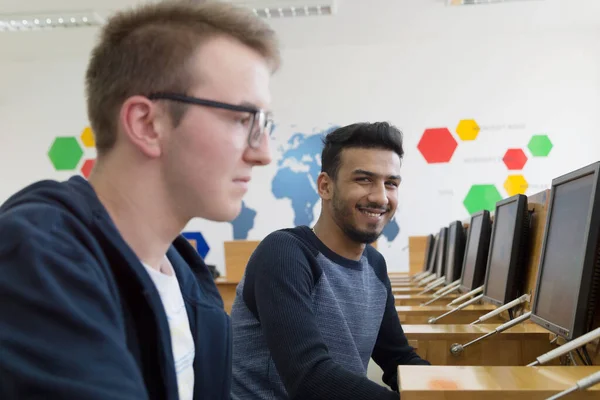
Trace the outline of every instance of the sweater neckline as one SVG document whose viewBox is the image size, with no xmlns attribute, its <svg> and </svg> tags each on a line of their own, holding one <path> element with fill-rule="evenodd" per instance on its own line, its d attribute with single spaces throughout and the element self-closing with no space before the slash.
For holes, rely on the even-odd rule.
<svg viewBox="0 0 600 400">
<path fill-rule="evenodd" d="M 309 239 L 317 248 L 324 256 L 333 262 L 344 267 L 354 269 L 362 269 L 363 265 L 363 261 L 365 256 L 366 246 L 359 260 L 353 260 L 342 256 L 332 250 L 323 243 L 318 237 L 314 231 L 310 227 L 306 226 L 302 226 L 301 229 L 303 229 L 306 235 Z"/>
</svg>

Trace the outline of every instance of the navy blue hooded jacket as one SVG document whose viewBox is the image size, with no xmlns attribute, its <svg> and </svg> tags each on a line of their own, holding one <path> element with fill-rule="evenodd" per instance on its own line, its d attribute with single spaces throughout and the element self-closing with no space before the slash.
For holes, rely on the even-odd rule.
<svg viewBox="0 0 600 400">
<path fill-rule="evenodd" d="M 5 400 L 32 398 L 57 399 L 147 399 L 176 400 L 178 395 L 168 322 L 160 297 L 150 277 L 137 257 L 121 236 L 89 183 L 81 177 L 74 177 L 65 182 L 43 181 L 31 185 L 12 196 L 0 209 L 0 398 Z M 230 399 L 231 364 L 231 326 L 212 276 L 203 261 L 186 239 L 181 236 L 174 241 L 167 254 L 179 281 L 196 347 L 194 364 L 195 378 L 194 399 Z"/>
</svg>

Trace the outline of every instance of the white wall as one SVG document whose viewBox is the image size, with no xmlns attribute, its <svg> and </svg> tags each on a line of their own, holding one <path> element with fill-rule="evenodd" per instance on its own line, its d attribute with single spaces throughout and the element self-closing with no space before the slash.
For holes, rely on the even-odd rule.
<svg viewBox="0 0 600 400">
<path fill-rule="evenodd" d="M 390 120 L 404 131 L 406 151 L 400 202 L 397 218 L 402 232 L 392 244 L 381 238 L 379 245 L 392 271 L 407 269 L 407 236 L 430 233 L 453 220 L 469 218 L 462 202 L 471 184 L 494 183 L 505 198 L 503 184 L 509 172 L 499 159 L 509 147 L 525 147 L 532 134 L 549 134 L 554 146 L 548 158 L 530 158 L 522 173 L 530 184 L 528 195 L 548 186 L 555 176 L 600 159 L 596 131 L 600 121 L 600 50 L 597 39 L 600 33 L 600 1 L 552 0 L 491 6 L 446 8 L 436 0 L 374 0 L 363 2 L 345 0 L 337 17 L 272 22 L 285 44 L 283 68 L 274 79 L 273 89 L 277 121 L 276 142 L 284 144 L 293 132 L 306 132 L 358 121 Z M 82 80 L 95 31 L 91 30 L 0 35 L 0 182 L 0 201 L 31 181 L 44 178 L 66 179 L 70 174 L 54 172 L 46 154 L 54 136 L 78 135 L 86 124 Z M 248 239 L 260 239 L 273 230 L 293 225 L 293 215 L 286 200 L 275 200 L 270 193 L 277 162 L 258 171 L 245 201 L 259 212 Z M 428 165 L 416 148 L 423 130 L 434 127 L 448 127 L 460 144 L 449 164 Z M 193 221 L 188 228 L 202 230 L 212 248 L 206 260 L 223 269 L 223 241 L 232 239 L 232 225 Z M 458 121 L 473 117 L 483 129 L 475 142 L 461 142 L 454 132 Z M 278 210 L 284 217 L 272 218 Z M 476 156 L 484 161 L 468 162 Z"/>
</svg>

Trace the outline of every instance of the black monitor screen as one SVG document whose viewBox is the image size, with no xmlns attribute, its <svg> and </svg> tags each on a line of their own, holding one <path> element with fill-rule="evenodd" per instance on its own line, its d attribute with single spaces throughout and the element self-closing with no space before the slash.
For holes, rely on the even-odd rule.
<svg viewBox="0 0 600 400">
<path fill-rule="evenodd" d="M 500 303 L 504 303 L 510 265 L 513 241 L 517 216 L 518 203 L 515 201 L 502 206 L 497 207 L 494 219 L 494 228 L 493 240 L 490 249 L 489 262 L 487 267 L 488 271 L 487 283 L 485 289 L 485 296 L 495 300 Z"/>
<path fill-rule="evenodd" d="M 479 238 L 481 234 L 482 223 L 483 215 L 480 215 L 472 218 L 467 241 L 467 246 L 465 250 L 465 254 L 463 268 L 463 275 L 461 281 L 461 286 L 466 286 L 471 289 L 474 276 L 479 244 Z"/>
<path fill-rule="evenodd" d="M 555 325 L 564 329 L 569 330 L 572 326 L 577 303 L 584 259 L 586 230 L 595 175 L 591 174 L 581 178 L 556 186 L 552 208 L 549 213 L 547 240 L 545 244 L 545 255 L 541 265 L 541 275 L 536 294 L 537 298 L 534 314 Z"/>
<path fill-rule="evenodd" d="M 427 272 L 431 273 L 435 273 L 435 268 L 438 250 L 438 237 L 435 237 L 432 245 L 433 247 L 431 255 L 428 261 Z"/>
<path fill-rule="evenodd" d="M 443 227 L 440 231 L 438 238 L 438 250 L 436 262 L 436 274 L 437 278 L 443 277 L 445 273 L 446 255 L 446 246 L 447 228 Z"/>
<path fill-rule="evenodd" d="M 461 278 L 465 247 L 464 238 L 464 229 L 460 221 L 456 221 L 451 224 L 448 229 L 447 251 L 446 258 L 446 284 L 449 284 Z"/>
<path fill-rule="evenodd" d="M 425 256 L 422 271 L 427 271 L 428 266 L 433 253 L 434 240 L 434 236 L 430 234 L 427 237 L 425 253 Z"/>
</svg>

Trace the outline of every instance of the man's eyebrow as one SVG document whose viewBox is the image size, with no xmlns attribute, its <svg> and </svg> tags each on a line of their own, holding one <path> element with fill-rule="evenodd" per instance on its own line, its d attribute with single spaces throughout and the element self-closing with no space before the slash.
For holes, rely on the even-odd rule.
<svg viewBox="0 0 600 400">
<path fill-rule="evenodd" d="M 250 108 L 257 109 L 259 109 L 256 104 L 254 104 L 248 101 L 243 101 L 236 104 L 238 105 L 238 106 Z"/>
<path fill-rule="evenodd" d="M 262 108 L 251 102 L 247 101 L 242 101 L 242 102 L 238 104 L 243 107 L 246 107 L 254 109 L 258 111 L 258 110 L 262 110 L 266 112 L 267 113 L 271 113 L 271 110 L 269 109 Z"/>
<path fill-rule="evenodd" d="M 376 177 L 380 176 L 380 175 L 371 171 L 369 171 L 361 169 L 356 169 L 351 173 L 354 175 L 365 175 L 371 177 Z M 389 175 L 385 178 L 388 179 L 396 180 L 400 181 L 402 176 L 398 175 Z"/>
</svg>

